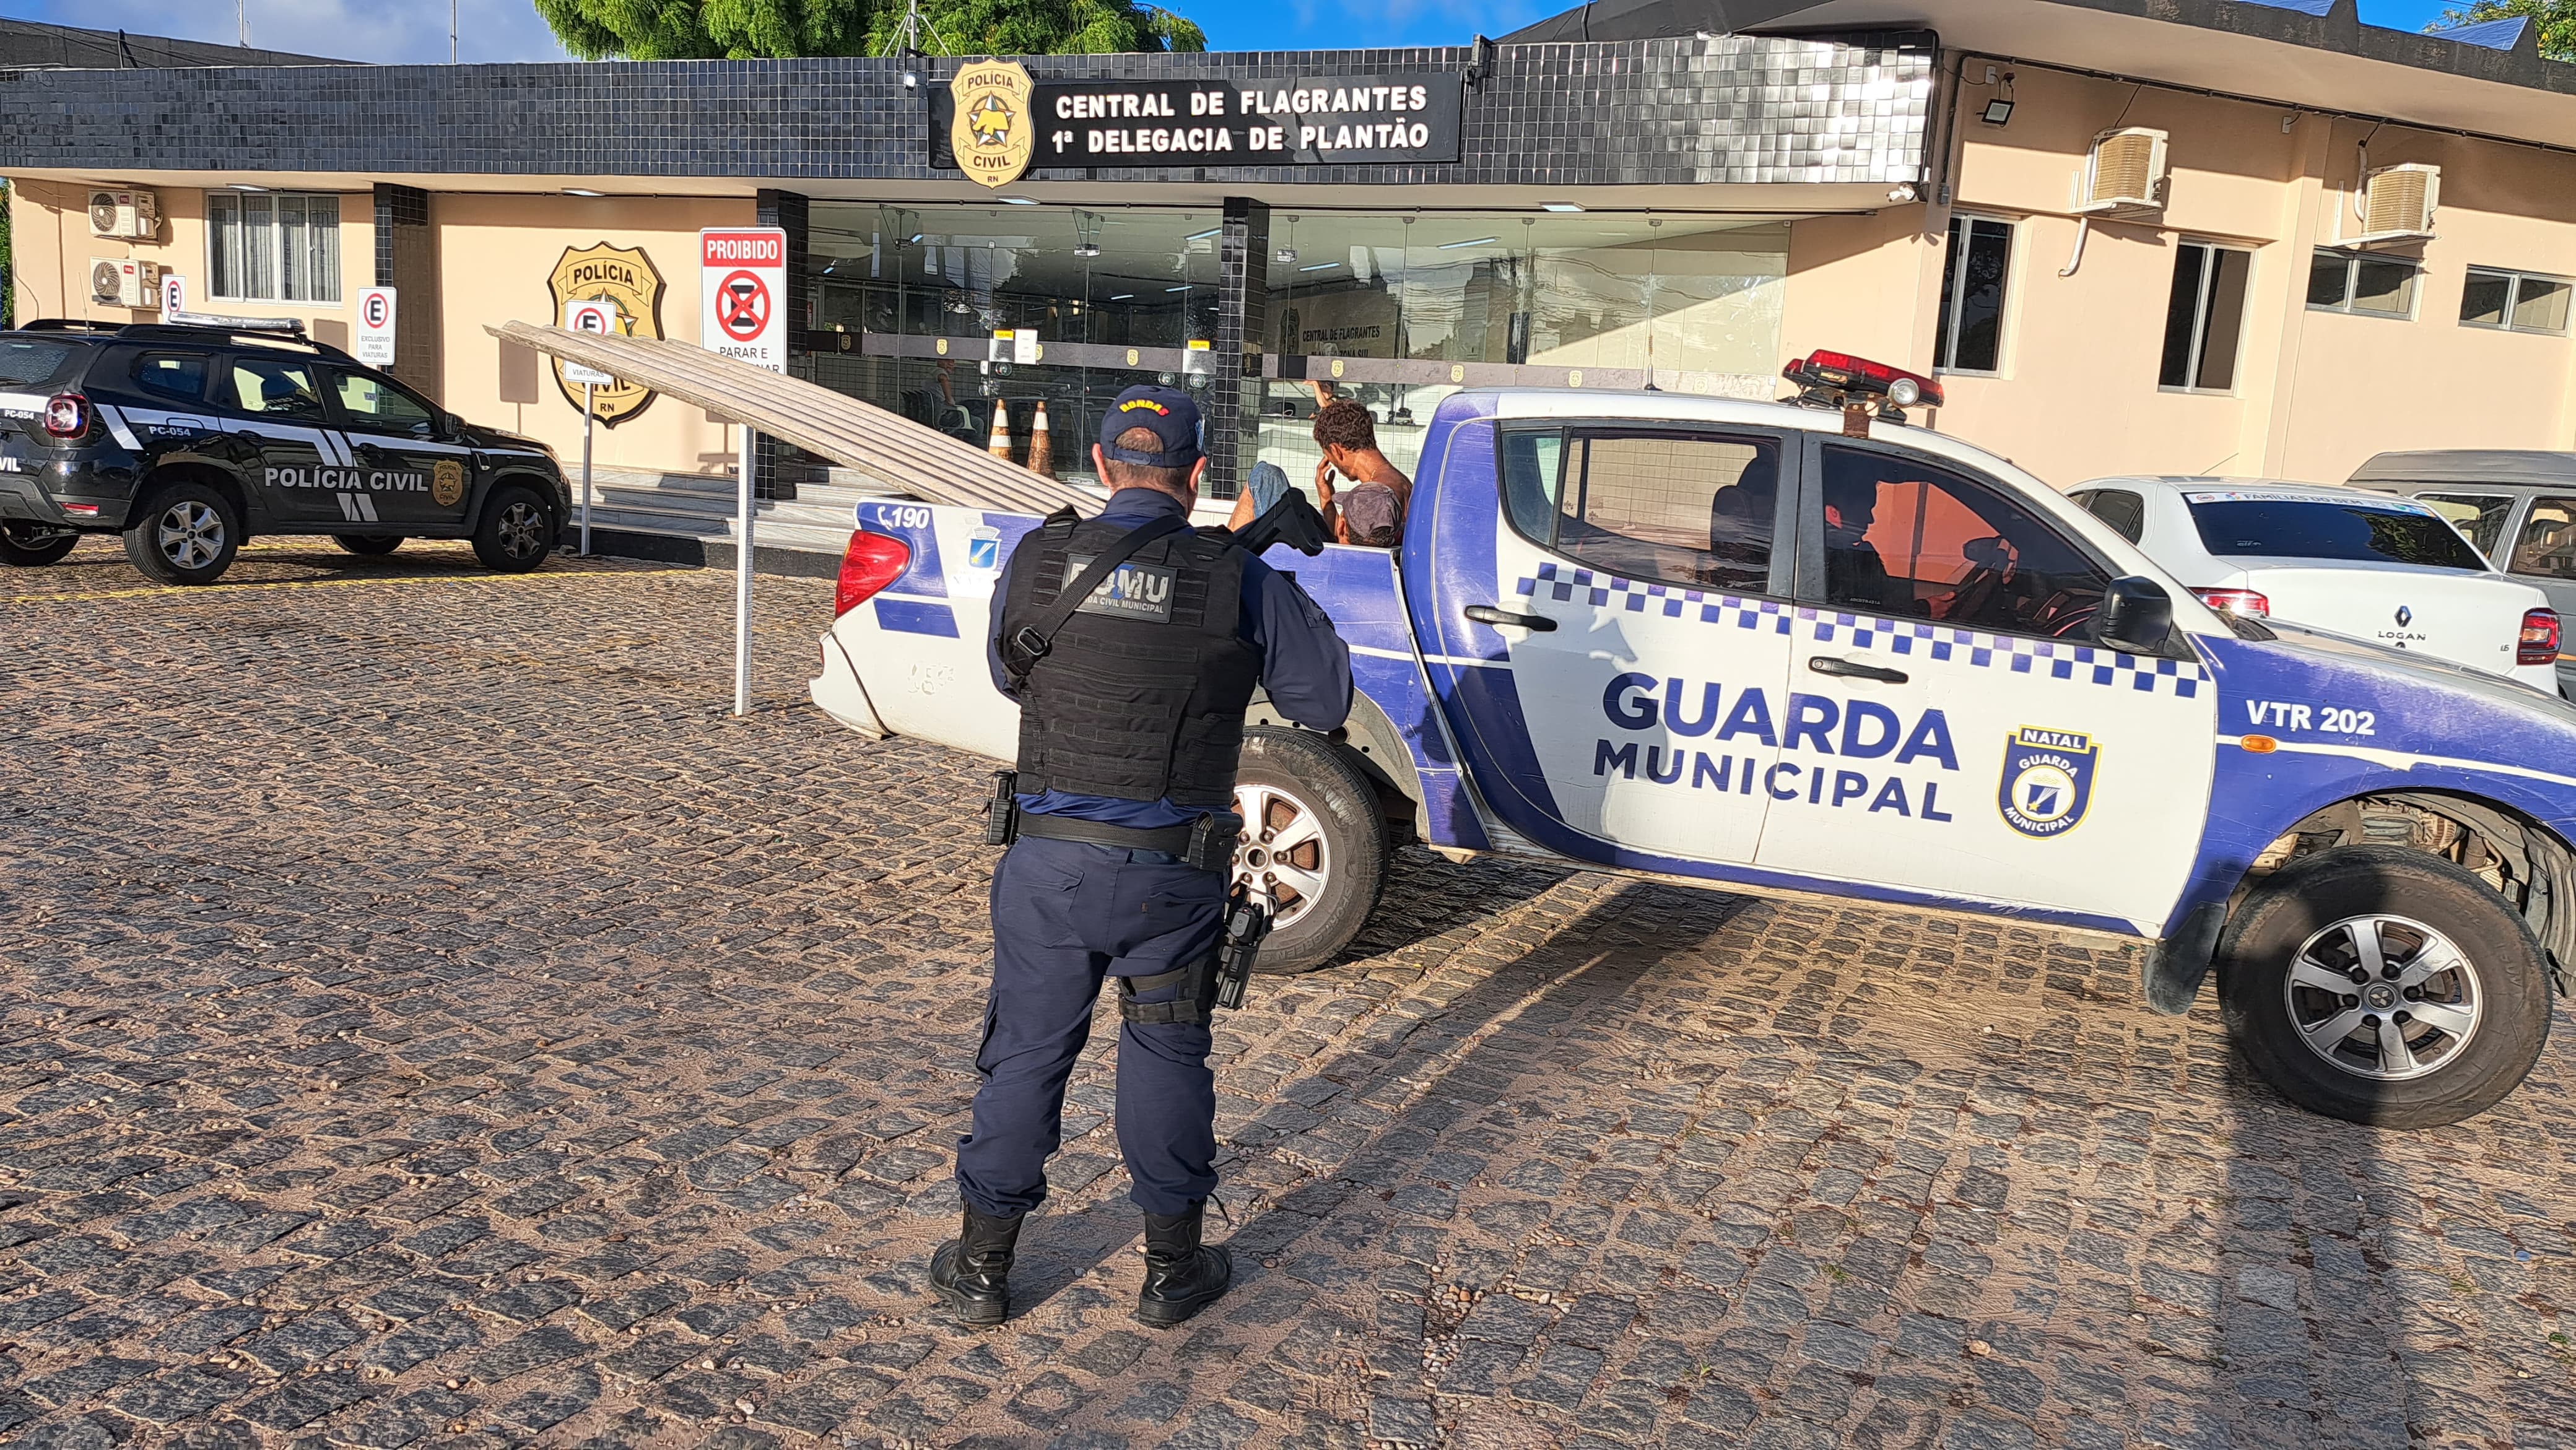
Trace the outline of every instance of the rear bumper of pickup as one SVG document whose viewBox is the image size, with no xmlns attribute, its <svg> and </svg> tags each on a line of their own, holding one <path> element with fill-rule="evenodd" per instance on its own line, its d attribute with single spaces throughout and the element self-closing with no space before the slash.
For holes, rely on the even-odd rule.
<svg viewBox="0 0 2576 1450">
<path fill-rule="evenodd" d="M 890 733 L 877 713 L 840 640 L 828 632 L 820 638 L 821 672 L 809 681 L 809 696 L 824 712 L 847 727 L 875 738 L 886 738 Z"/>
</svg>

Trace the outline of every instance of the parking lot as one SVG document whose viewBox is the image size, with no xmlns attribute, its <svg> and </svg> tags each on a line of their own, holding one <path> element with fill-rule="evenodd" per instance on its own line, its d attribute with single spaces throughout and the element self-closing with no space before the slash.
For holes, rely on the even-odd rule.
<svg viewBox="0 0 2576 1450">
<path fill-rule="evenodd" d="M 0 574 L 0 784 L 0 1439 L 21 1445 L 1256 1446 L 2535 1446 L 2576 1444 L 2571 1038 L 2503 1109 L 2435 1134 L 2380 1134 L 2282 1109 L 2233 1065 L 2213 1009 L 2165 1020 L 2137 1005 L 2135 951 L 1988 922 L 1710 894 L 1408 852 L 1354 958 L 1310 978 L 1268 979 L 1217 1030 L 1225 1210 L 1242 1272 L 1236 1291 L 1190 1326 L 1157 1335 L 1128 1320 L 1139 1264 L 1097 1048 L 1075 1080 L 1054 1198 L 1028 1231 L 1007 1326 L 967 1332 L 928 1305 L 921 1264 L 955 1222 L 948 1153 L 971 1093 L 992 853 L 978 842 L 982 761 L 844 733 L 802 700 L 831 584 L 764 578 L 756 714 L 730 718 L 730 575 L 600 560 L 496 577 L 454 544 L 359 560 L 316 540 L 257 544 L 216 588 L 150 589 L 96 540 L 58 567 Z"/>
</svg>

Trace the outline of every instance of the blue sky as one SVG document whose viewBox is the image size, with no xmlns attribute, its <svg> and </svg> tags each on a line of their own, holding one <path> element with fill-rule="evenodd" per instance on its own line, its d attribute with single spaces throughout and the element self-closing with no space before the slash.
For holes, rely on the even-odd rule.
<svg viewBox="0 0 2576 1450">
<path fill-rule="evenodd" d="M 1381 0 L 1357 6 L 1346 0 L 1173 0 L 1173 7 L 1201 23 L 1215 48 L 1228 50 L 1460 44 L 1479 31 L 1497 35 L 1564 7 L 1572 0 Z M 448 5 L 438 0 L 244 0 L 253 45 L 374 62 L 444 62 L 449 56 Z M 235 0 L 0 0 L 0 16 L 218 41 L 236 38 Z M 460 59 L 470 61 L 562 59 L 562 53 L 527 0 L 457 0 Z M 2365 23 L 2417 30 L 2442 13 L 2443 0 L 2361 0 Z"/>
</svg>

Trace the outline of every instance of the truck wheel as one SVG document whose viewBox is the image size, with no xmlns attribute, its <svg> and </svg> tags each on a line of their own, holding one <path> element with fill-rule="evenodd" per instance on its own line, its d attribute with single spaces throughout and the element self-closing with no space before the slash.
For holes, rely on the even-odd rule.
<svg viewBox="0 0 2576 1450">
<path fill-rule="evenodd" d="M 1246 729 L 1234 805 L 1246 824 L 1233 867 L 1233 880 L 1268 887 L 1278 898 L 1271 932 L 1259 952 L 1256 969 L 1268 973 L 1301 973 L 1327 966 L 1361 929 L 1382 893 L 1389 854 L 1375 794 L 1361 773 L 1323 736 L 1273 726 Z"/>
<path fill-rule="evenodd" d="M 403 536 L 377 535 L 333 535 L 333 541 L 345 551 L 360 556 L 380 556 L 390 554 L 404 541 Z"/>
<path fill-rule="evenodd" d="M 23 567 L 50 565 L 64 558 L 78 545 L 78 533 L 67 530 L 52 530 L 41 524 L 25 521 L 0 522 L 0 564 Z"/>
<path fill-rule="evenodd" d="M 191 585 L 211 584 L 229 568 L 240 543 L 240 525 L 232 505 L 215 488 L 185 479 L 165 486 L 137 513 L 123 535 L 130 561 L 146 576 L 168 584 Z"/>
<path fill-rule="evenodd" d="M 2295 859 L 2254 889 L 2225 930 L 2215 964 L 2224 1019 L 2245 1060 L 2282 1096 L 2312 1112 L 2359 1123 L 2402 1128 L 2442 1127 L 2484 1112 L 2519 1085 L 2534 1065 L 2548 1034 L 2552 1004 L 2546 961 L 2522 919 L 2478 877 L 2447 861 L 2395 846 L 2347 846 Z"/>
<path fill-rule="evenodd" d="M 497 488 L 489 498 L 471 539 L 478 560 L 492 570 L 511 573 L 534 571 L 550 555 L 559 531 L 553 507 L 532 488 L 515 484 Z"/>
</svg>

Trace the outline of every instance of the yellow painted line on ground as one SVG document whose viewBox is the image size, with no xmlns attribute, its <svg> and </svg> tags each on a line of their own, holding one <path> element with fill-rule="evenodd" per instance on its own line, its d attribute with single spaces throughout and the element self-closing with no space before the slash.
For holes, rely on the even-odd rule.
<svg viewBox="0 0 2576 1450">
<path fill-rule="evenodd" d="M 400 576 L 272 581 L 247 581 L 191 586 L 170 585 L 72 593 L 36 594 L 0 597 L 0 604 L 23 604 L 101 601 L 166 595 L 188 595 L 215 599 L 239 591 L 452 583 L 491 584 L 543 583 L 598 578 L 632 578 L 673 571 L 580 570 L 513 575 L 488 573 L 439 576 Z"/>
</svg>

